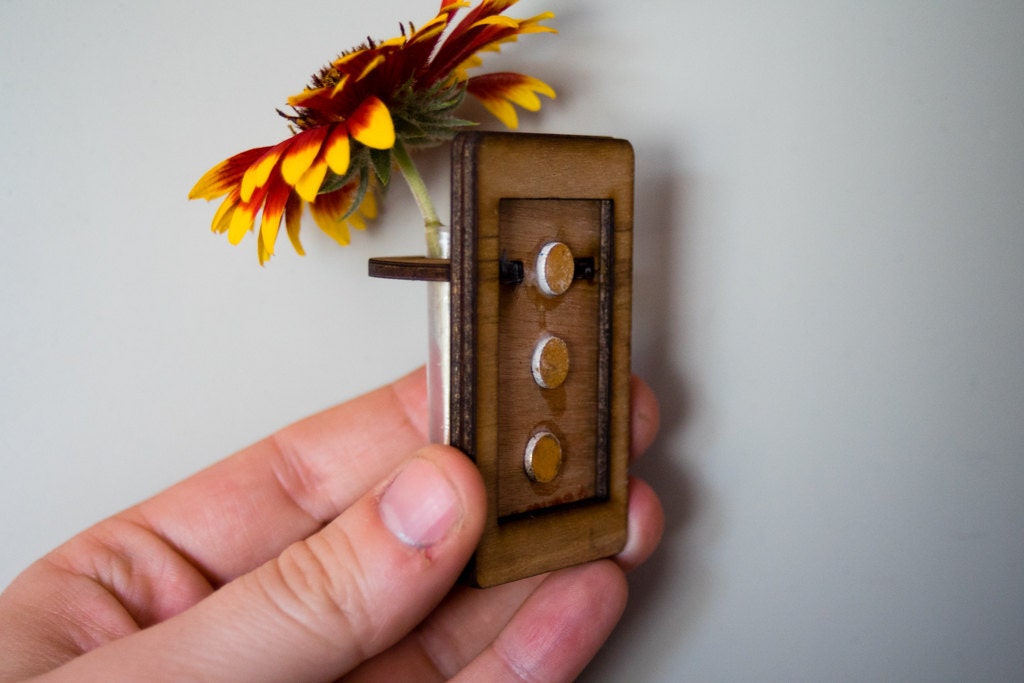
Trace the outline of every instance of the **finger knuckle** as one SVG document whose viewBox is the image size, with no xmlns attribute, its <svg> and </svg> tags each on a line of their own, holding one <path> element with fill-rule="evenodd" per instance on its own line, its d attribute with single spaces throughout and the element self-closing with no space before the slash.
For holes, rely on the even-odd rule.
<svg viewBox="0 0 1024 683">
<path fill-rule="evenodd" d="M 275 561 L 267 591 L 277 609 L 319 637 L 327 636 L 350 644 L 361 641 L 355 632 L 360 628 L 373 623 L 367 601 L 364 574 L 348 534 L 341 532 L 332 535 L 330 541 L 318 534 L 289 546 Z"/>
</svg>

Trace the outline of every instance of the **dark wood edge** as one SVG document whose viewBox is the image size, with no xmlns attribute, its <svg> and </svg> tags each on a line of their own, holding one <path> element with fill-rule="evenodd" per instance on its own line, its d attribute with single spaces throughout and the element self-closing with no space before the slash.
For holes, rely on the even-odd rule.
<svg viewBox="0 0 1024 683">
<path fill-rule="evenodd" d="M 475 386 L 476 378 L 475 335 L 476 303 L 475 234 L 472 229 L 476 221 L 476 168 L 477 146 L 480 137 L 478 133 L 466 132 L 454 138 L 451 154 L 451 216 L 452 228 L 450 308 L 450 409 L 449 442 L 476 463 L 477 458 L 475 438 Z M 460 581 L 472 585 L 478 585 L 476 556 L 475 552 L 463 570 Z"/>
<path fill-rule="evenodd" d="M 472 229 L 476 222 L 476 153 L 480 134 L 467 132 L 456 136 L 452 148 L 451 215 L 452 223 L 452 245 L 450 309 L 451 349 L 453 360 L 457 358 L 459 362 L 451 364 L 450 391 L 450 443 L 475 461 L 475 393 L 476 371 L 475 347 L 476 291 L 476 236 Z"/>
<path fill-rule="evenodd" d="M 369 276 L 378 278 L 408 280 L 446 282 L 450 280 L 451 268 L 450 260 L 444 259 L 438 259 L 421 256 L 407 256 L 403 257 L 376 257 L 369 259 L 368 266 Z"/>
<path fill-rule="evenodd" d="M 613 306 L 615 286 L 614 235 L 615 218 L 613 200 L 601 200 L 600 209 L 599 284 L 598 385 L 598 410 L 596 430 L 596 449 L 598 456 L 596 478 L 596 494 L 599 499 L 607 499 L 610 491 L 611 463 L 612 458 L 611 415 L 613 368 L 612 349 L 614 331 Z"/>
</svg>

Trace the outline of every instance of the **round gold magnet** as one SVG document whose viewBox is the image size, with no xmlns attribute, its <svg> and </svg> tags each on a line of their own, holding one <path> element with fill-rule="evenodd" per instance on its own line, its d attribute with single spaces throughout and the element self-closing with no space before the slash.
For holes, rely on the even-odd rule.
<svg viewBox="0 0 1024 683">
<path fill-rule="evenodd" d="M 549 431 L 540 431 L 532 436 L 526 447 L 525 456 L 525 470 L 530 479 L 539 483 L 548 483 L 554 480 L 560 472 L 562 461 L 562 450 L 559 440 Z"/>
<path fill-rule="evenodd" d="M 573 282 L 575 271 L 575 263 L 573 255 L 568 246 L 561 242 L 553 241 L 544 245 L 537 256 L 536 266 L 538 287 L 546 296 L 558 296 L 565 293 Z"/>
<path fill-rule="evenodd" d="M 569 352 L 565 341 L 560 338 L 550 335 L 545 335 L 540 339 L 535 347 L 531 363 L 532 374 L 537 384 L 541 387 L 547 389 L 555 389 L 563 384 L 569 371 Z"/>
</svg>

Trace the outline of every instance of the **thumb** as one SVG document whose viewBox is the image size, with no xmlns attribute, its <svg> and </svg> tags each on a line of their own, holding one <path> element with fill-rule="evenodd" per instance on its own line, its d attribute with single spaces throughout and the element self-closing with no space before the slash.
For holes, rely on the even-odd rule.
<svg viewBox="0 0 1024 683">
<path fill-rule="evenodd" d="M 471 461 L 453 448 L 433 445 L 419 451 L 380 487 L 368 493 L 319 532 L 288 547 L 280 556 L 234 581 L 179 616 L 90 652 L 52 673 L 60 680 L 197 680 L 210 681 L 333 680 L 404 636 L 429 614 L 455 581 L 482 534 L 486 502 L 482 481 Z"/>
</svg>

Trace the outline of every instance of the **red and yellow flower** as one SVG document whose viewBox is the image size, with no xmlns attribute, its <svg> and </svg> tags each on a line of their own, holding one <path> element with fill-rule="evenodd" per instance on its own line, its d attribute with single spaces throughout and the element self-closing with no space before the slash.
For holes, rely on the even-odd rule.
<svg viewBox="0 0 1024 683">
<path fill-rule="evenodd" d="M 259 214 L 258 254 L 261 264 L 272 256 L 282 219 L 296 252 L 303 253 L 298 231 L 305 205 L 319 227 L 343 246 L 349 242 L 349 227 L 360 229 L 377 214 L 375 186 L 388 184 L 392 167 L 397 166 L 409 181 L 423 213 L 429 235 L 440 223 L 408 154 L 408 148 L 442 143 L 471 123 L 453 115 L 468 93 L 510 129 L 518 126 L 515 104 L 531 112 L 541 108 L 539 94 L 554 98 L 554 90 L 542 81 L 523 74 L 503 72 L 471 76 L 468 72 L 482 63 L 479 52 L 500 50 L 500 46 L 525 34 L 555 31 L 541 23 L 553 16 L 550 12 L 519 20 L 501 14 L 517 0 L 484 0 L 454 24 L 456 13 L 470 5 L 456 0 L 443 0 L 438 14 L 423 26 L 402 28 L 402 35 L 382 42 L 370 42 L 342 55 L 315 74 L 307 88 L 287 100 L 292 113 L 278 112 L 290 121 L 293 135 L 276 145 L 243 151 L 214 166 L 192 188 L 189 199 L 225 197 L 212 221 L 212 229 L 236 244 L 254 228 Z"/>
</svg>

